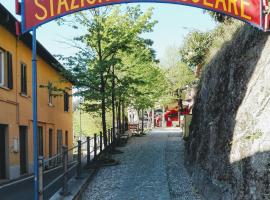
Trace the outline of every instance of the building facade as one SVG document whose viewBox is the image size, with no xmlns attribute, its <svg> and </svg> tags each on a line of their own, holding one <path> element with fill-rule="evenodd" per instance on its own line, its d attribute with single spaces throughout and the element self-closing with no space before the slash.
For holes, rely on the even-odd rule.
<svg viewBox="0 0 270 200">
<path fill-rule="evenodd" d="M 33 126 L 32 113 L 32 83 L 31 62 L 32 58 L 31 43 L 32 38 L 30 34 L 26 34 L 20 37 L 16 36 L 15 24 L 16 20 L 0 3 L 0 181 L 13 179 L 33 172 L 33 134 L 32 130 Z M 60 152 L 63 145 L 71 147 L 73 143 L 72 116 L 72 83 L 63 77 L 61 71 L 65 69 L 59 63 L 40 43 L 37 44 L 38 86 L 38 143 L 39 155 L 48 158 Z"/>
</svg>

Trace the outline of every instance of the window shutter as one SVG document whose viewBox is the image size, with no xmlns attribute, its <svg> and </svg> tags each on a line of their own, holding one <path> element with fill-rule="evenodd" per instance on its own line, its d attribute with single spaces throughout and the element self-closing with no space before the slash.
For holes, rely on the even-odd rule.
<svg viewBox="0 0 270 200">
<path fill-rule="evenodd" d="M 65 92 L 64 95 L 64 111 L 68 112 L 69 110 L 69 96 L 67 92 Z"/>
<path fill-rule="evenodd" d="M 23 73 L 24 68 L 23 70 L 24 67 L 22 63 L 21 65 L 21 93 L 25 92 L 24 91 L 24 80 L 23 82 L 24 74 L 23 75 L 24 71 Z"/>
<path fill-rule="evenodd" d="M 69 96 L 67 92 L 67 113 L 69 109 Z"/>
<path fill-rule="evenodd" d="M 26 66 L 25 64 L 21 64 L 21 93 L 23 94 L 27 94 L 27 71 Z"/>
<path fill-rule="evenodd" d="M 26 95 L 27 93 L 27 67 L 28 66 L 24 65 L 24 89 Z"/>
<path fill-rule="evenodd" d="M 9 89 L 13 89 L 13 76 L 12 63 L 13 65 L 12 60 L 12 54 L 9 52 L 7 52 L 7 64 L 8 72 L 7 70 L 8 75 L 7 73 L 8 81 L 8 85 L 7 85 Z"/>
</svg>

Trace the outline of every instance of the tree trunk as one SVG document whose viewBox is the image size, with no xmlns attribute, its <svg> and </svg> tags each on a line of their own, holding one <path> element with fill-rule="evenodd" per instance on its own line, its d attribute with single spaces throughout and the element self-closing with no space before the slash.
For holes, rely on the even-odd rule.
<svg viewBox="0 0 270 200">
<path fill-rule="evenodd" d="M 107 133 L 106 122 L 106 106 L 105 91 L 105 87 L 104 76 L 103 72 L 100 73 L 101 85 L 100 91 L 102 98 L 102 102 L 100 103 L 102 103 L 101 107 L 102 111 L 102 126 L 104 141 L 104 145 L 106 148 L 107 144 L 107 136 L 106 131 Z"/>
<path fill-rule="evenodd" d="M 102 42 L 101 36 L 99 30 L 98 31 L 98 39 L 97 43 L 98 51 L 97 49 L 99 61 L 100 78 L 100 87 L 101 101 L 102 119 L 102 126 L 104 141 L 104 145 L 106 148 L 107 144 L 107 136 L 106 131 L 107 133 L 106 122 L 106 109 L 105 84 L 104 75 L 104 71 L 102 63 L 103 63 L 102 51 L 102 47 L 101 40 Z"/>
<path fill-rule="evenodd" d="M 115 76 L 114 65 L 112 68 L 112 77 L 113 75 L 112 84 L 112 123 L 113 133 L 113 137 L 115 137 L 115 79 L 114 74 Z"/>
<path fill-rule="evenodd" d="M 120 99 L 117 104 L 117 108 L 118 112 L 117 115 L 117 119 L 118 125 L 117 123 L 118 129 L 118 134 L 119 132 L 118 136 L 120 136 L 121 132 L 121 108 Z"/>
<path fill-rule="evenodd" d="M 122 125 L 123 133 L 125 133 L 125 128 L 126 130 L 125 125 L 125 120 L 126 122 L 125 117 L 125 110 L 124 112 L 125 108 L 124 100 L 122 100 Z"/>
</svg>

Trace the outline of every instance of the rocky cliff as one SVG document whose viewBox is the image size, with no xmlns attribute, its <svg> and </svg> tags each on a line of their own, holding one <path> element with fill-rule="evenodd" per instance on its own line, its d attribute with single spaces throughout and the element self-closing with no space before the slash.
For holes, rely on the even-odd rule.
<svg viewBox="0 0 270 200">
<path fill-rule="evenodd" d="M 198 93 L 195 101 L 189 139 L 186 143 L 186 163 L 197 187 L 206 199 L 257 199 L 270 199 L 270 38 L 268 34 L 247 26 L 242 26 L 234 35 L 232 40 L 224 44 L 222 48 L 205 68 L 201 82 L 198 87 Z"/>
</svg>

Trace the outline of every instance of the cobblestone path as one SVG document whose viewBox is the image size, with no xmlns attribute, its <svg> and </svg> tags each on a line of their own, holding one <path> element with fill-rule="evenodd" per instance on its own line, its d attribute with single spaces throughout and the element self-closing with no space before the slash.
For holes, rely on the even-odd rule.
<svg viewBox="0 0 270 200">
<path fill-rule="evenodd" d="M 184 146 L 180 136 L 180 133 L 175 131 L 175 129 L 155 129 L 155 130 L 143 137 L 135 137 L 131 138 L 126 146 L 120 149 L 125 153 L 113 156 L 117 160 L 122 164 L 116 166 L 103 168 L 102 168 L 88 186 L 83 195 L 83 200 L 166 200 L 177 200 L 200 200 L 192 185 L 191 180 L 183 164 L 183 151 Z"/>
</svg>

